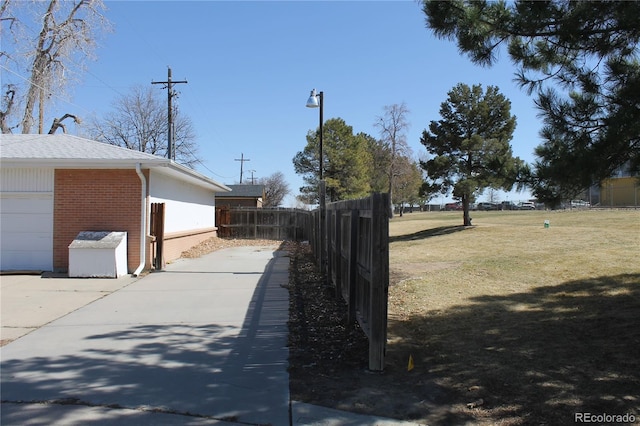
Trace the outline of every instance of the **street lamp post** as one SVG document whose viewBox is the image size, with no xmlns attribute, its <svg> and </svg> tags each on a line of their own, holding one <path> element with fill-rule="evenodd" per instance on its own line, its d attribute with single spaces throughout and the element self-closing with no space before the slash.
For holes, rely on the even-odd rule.
<svg viewBox="0 0 640 426">
<path fill-rule="evenodd" d="M 325 229 L 327 229 L 325 222 L 326 218 L 325 209 L 326 211 L 326 191 L 325 184 L 323 180 L 323 92 L 316 93 L 316 89 L 313 89 L 307 101 L 306 106 L 310 108 L 319 108 L 319 188 L 318 194 L 319 198 L 319 241 L 320 245 L 319 250 L 319 263 L 321 273 L 326 275 L 327 270 L 325 261 L 326 257 L 326 240 Z"/>
<path fill-rule="evenodd" d="M 315 89 L 313 89 L 308 100 L 307 101 L 306 106 L 309 108 L 319 108 L 319 162 L 319 180 L 322 181 L 323 177 L 323 91 L 320 91 L 317 95 Z"/>
</svg>

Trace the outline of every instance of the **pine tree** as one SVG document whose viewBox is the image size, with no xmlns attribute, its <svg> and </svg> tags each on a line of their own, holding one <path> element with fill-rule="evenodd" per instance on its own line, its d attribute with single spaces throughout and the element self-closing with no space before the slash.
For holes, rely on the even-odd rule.
<svg viewBox="0 0 640 426">
<path fill-rule="evenodd" d="M 352 127 L 347 125 L 342 118 L 334 118 L 326 121 L 323 126 L 323 178 L 326 183 L 326 188 L 328 201 L 335 201 L 365 197 L 370 191 L 370 171 L 371 155 L 367 149 L 367 139 L 362 134 L 354 135 Z M 320 166 L 319 153 L 319 130 L 307 133 L 307 144 L 303 151 L 298 152 L 293 159 L 294 168 L 297 174 L 302 175 L 305 185 L 300 190 L 302 198 L 309 203 L 318 202 L 319 175 Z"/>
<path fill-rule="evenodd" d="M 421 163 L 428 176 L 422 192 L 433 193 L 440 190 L 443 194 L 453 190 L 453 196 L 462 201 L 464 213 L 463 222 L 466 227 L 472 224 L 469 215 L 469 206 L 484 189 L 489 188 L 510 190 L 514 183 L 518 172 L 522 167 L 522 160 L 513 157 L 510 144 L 516 124 L 516 117 L 510 114 L 510 101 L 503 96 L 497 87 L 489 86 L 485 93 L 480 85 L 468 86 L 461 83 L 449 91 L 447 101 L 441 104 L 440 113 L 442 119 L 430 123 L 429 130 L 424 130 L 421 141 L 432 158 Z"/>
<path fill-rule="evenodd" d="M 468 55 L 473 62 L 483 65 L 492 65 L 501 46 L 506 46 L 510 57 L 517 66 L 517 80 L 530 93 L 537 92 L 536 103 L 544 120 L 544 127 L 541 132 L 543 143 L 536 149 L 537 159 L 528 181 L 540 199 L 551 200 L 568 197 L 607 177 L 624 164 L 634 172 L 640 172 L 640 63 L 638 59 L 640 35 L 640 1 L 585 2 L 560 0 L 540 2 L 534 1 L 499 2 L 476 1 L 426 1 L 422 6 L 429 26 L 438 37 L 456 40 L 460 51 Z"/>
</svg>

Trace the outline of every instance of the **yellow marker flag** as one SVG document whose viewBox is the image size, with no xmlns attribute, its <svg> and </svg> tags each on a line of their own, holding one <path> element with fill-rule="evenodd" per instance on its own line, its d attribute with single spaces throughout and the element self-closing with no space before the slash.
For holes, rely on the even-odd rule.
<svg viewBox="0 0 640 426">
<path fill-rule="evenodd" d="M 414 369 L 414 361 L 412 356 L 410 353 L 407 369 L 407 371 L 410 371 Z"/>
</svg>

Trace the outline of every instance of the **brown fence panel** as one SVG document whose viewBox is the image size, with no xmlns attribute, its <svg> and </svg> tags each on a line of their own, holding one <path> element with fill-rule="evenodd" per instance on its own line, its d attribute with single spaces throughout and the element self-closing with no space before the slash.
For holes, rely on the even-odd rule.
<svg viewBox="0 0 640 426">
<path fill-rule="evenodd" d="M 388 289 L 389 278 L 388 223 L 389 202 L 388 194 L 374 194 L 369 197 L 357 200 L 342 201 L 326 205 L 326 240 L 327 262 L 325 271 L 328 280 L 347 303 L 349 308 L 349 321 L 356 319 L 369 339 L 369 370 L 380 371 L 384 369 L 384 357 L 386 345 Z M 322 253 L 322 247 L 318 251 Z"/>
<path fill-rule="evenodd" d="M 216 212 L 221 216 L 217 219 L 218 227 L 218 233 L 220 237 L 244 239 L 259 239 L 300 241 L 309 239 L 310 223 L 309 217 L 310 212 L 298 209 L 233 207 L 226 209 L 221 209 Z"/>
</svg>

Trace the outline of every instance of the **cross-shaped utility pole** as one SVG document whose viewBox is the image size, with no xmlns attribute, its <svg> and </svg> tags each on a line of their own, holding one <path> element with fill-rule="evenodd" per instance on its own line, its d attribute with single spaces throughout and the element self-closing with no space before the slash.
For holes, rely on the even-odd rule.
<svg viewBox="0 0 640 426">
<path fill-rule="evenodd" d="M 242 184 L 243 172 L 243 163 L 247 161 L 250 161 L 250 159 L 245 159 L 243 153 L 241 153 L 241 158 L 239 159 L 234 159 L 235 161 L 239 161 L 241 162 L 240 175 L 240 184 Z"/>
<path fill-rule="evenodd" d="M 173 84 L 183 83 L 187 83 L 187 80 L 181 81 L 172 81 L 172 75 L 171 68 L 168 68 L 168 76 L 167 81 L 162 82 L 158 82 L 152 81 L 152 84 L 162 84 L 166 85 L 164 88 L 168 89 L 168 128 L 167 130 L 168 134 L 167 138 L 168 142 L 167 149 L 167 157 L 171 160 L 175 160 L 175 147 L 173 141 L 173 135 L 174 131 L 172 109 L 172 98 L 178 94 L 173 89 Z"/>
</svg>

